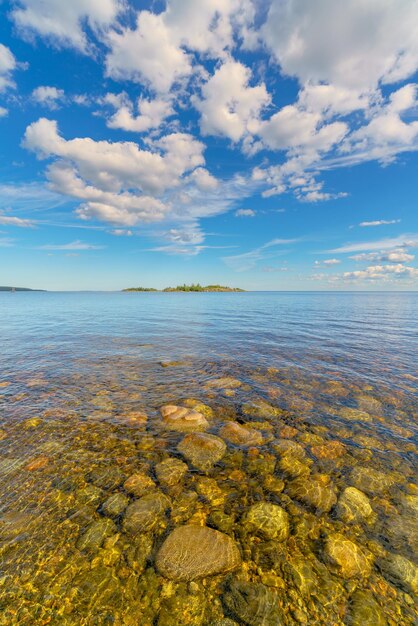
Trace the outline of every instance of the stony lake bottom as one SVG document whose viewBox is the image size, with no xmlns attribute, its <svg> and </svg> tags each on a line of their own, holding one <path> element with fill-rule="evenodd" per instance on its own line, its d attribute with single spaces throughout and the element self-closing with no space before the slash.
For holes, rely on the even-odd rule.
<svg viewBox="0 0 418 626">
<path fill-rule="evenodd" d="M 0 298 L 1 367 L 0 384 L 0 625 L 230 626 L 331 625 L 396 626 L 416 624 L 418 487 L 416 482 L 418 390 L 418 293 L 259 293 L 211 294 L 1 293 Z"/>
</svg>

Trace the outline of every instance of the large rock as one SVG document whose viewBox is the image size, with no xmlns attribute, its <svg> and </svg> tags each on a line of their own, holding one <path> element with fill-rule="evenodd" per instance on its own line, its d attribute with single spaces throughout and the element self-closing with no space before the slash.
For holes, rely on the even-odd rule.
<svg viewBox="0 0 418 626">
<path fill-rule="evenodd" d="M 350 604 L 347 617 L 347 626 L 386 626 L 387 622 L 383 611 L 370 591 L 356 590 L 350 600 Z"/>
<path fill-rule="evenodd" d="M 191 525 L 177 527 L 167 538 L 158 552 L 156 560 L 156 566 L 158 570 L 164 577 L 177 581 L 188 581 L 212 575 L 229 572 L 237 568 L 241 562 L 240 553 L 236 544 L 229 536 L 211 528 Z"/>
<path fill-rule="evenodd" d="M 214 464 L 222 459 L 226 452 L 226 443 L 220 438 L 213 435 L 202 433 L 192 433 L 185 436 L 178 446 L 178 451 L 198 469 L 202 471 L 206 471 L 212 468 Z"/>
<path fill-rule="evenodd" d="M 111 536 L 116 533 L 117 529 L 113 521 L 108 518 L 95 521 L 81 534 L 77 542 L 76 547 L 80 550 L 91 552 L 97 551 L 101 546 L 106 538 Z"/>
<path fill-rule="evenodd" d="M 260 432 L 250 427 L 241 425 L 236 422 L 228 422 L 220 429 L 220 436 L 233 444 L 243 446 L 257 446 L 263 444 L 263 438 Z"/>
<path fill-rule="evenodd" d="M 102 504 L 101 509 L 104 514 L 109 517 L 117 517 L 122 514 L 129 504 L 129 499 L 123 494 L 118 492 L 113 494 Z"/>
<path fill-rule="evenodd" d="M 244 518 L 244 527 L 251 532 L 253 531 L 265 538 L 279 541 L 283 541 L 289 536 L 289 521 L 287 512 L 279 506 L 266 502 L 260 502 L 252 506 Z"/>
<path fill-rule="evenodd" d="M 293 498 L 321 512 L 327 512 L 333 507 L 337 500 L 335 490 L 333 486 L 323 481 L 321 476 L 312 476 L 308 477 L 297 478 L 289 483 L 287 487 L 287 493 Z"/>
<path fill-rule="evenodd" d="M 340 496 L 336 508 L 336 514 L 338 518 L 347 523 L 355 523 L 369 520 L 373 515 L 373 510 L 370 504 L 369 498 L 361 491 L 354 487 L 347 487 Z"/>
<path fill-rule="evenodd" d="M 134 534 L 144 532 L 148 532 L 154 529 L 162 520 L 166 511 L 170 506 L 170 501 L 163 493 L 155 492 L 144 496 L 127 507 L 124 517 L 122 528 L 127 534 Z"/>
<path fill-rule="evenodd" d="M 384 493 L 393 485 L 395 481 L 393 477 L 389 475 L 369 467 L 355 467 L 350 474 L 350 479 L 353 485 L 370 496 L 380 495 Z"/>
<path fill-rule="evenodd" d="M 342 578 L 363 577 L 369 577 L 371 570 L 371 558 L 366 556 L 362 550 L 353 542 L 342 535 L 338 533 L 332 533 L 326 540 L 324 550 L 326 558 Z"/>
<path fill-rule="evenodd" d="M 169 458 L 155 465 L 155 473 L 160 484 L 164 487 L 169 488 L 174 486 L 181 482 L 189 468 L 185 463 L 175 458 Z"/>
<path fill-rule="evenodd" d="M 386 558 L 380 560 L 378 564 L 385 576 L 390 582 L 394 582 L 400 585 L 407 591 L 416 594 L 418 593 L 418 567 L 413 563 L 401 555 L 397 554 L 391 554 Z"/>
<path fill-rule="evenodd" d="M 165 405 L 160 410 L 166 429 L 181 432 L 199 432 L 207 430 L 209 426 L 209 423 L 204 415 L 193 409 L 171 405 Z"/>
<path fill-rule="evenodd" d="M 283 624 L 281 612 L 279 606 L 279 598 L 277 592 L 270 588 L 262 584 L 245 582 L 234 580 L 230 585 L 228 590 L 223 597 L 223 601 L 227 609 L 244 624 L 248 626 L 280 626 Z"/>
<path fill-rule="evenodd" d="M 124 482 L 123 486 L 126 491 L 130 494 L 136 497 L 141 497 L 155 490 L 156 486 L 155 482 L 148 476 L 141 472 L 139 472 L 132 475 Z"/>
</svg>

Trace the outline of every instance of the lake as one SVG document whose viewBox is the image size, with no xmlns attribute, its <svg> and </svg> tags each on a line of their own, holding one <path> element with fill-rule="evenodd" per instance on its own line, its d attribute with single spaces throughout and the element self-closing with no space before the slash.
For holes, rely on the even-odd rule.
<svg viewBox="0 0 418 626">
<path fill-rule="evenodd" d="M 92 293 L 0 292 L 0 332 L 2 340 L 0 380 L 0 625 L 22 624 L 147 626 L 322 625 L 415 625 L 414 597 L 418 590 L 417 548 L 418 488 L 417 483 L 418 293 L 325 293 L 311 292 L 187 293 Z"/>
</svg>

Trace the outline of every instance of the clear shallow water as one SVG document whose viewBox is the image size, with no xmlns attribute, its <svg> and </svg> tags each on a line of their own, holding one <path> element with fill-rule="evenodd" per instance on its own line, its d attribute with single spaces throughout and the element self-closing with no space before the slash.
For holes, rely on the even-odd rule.
<svg viewBox="0 0 418 626">
<path fill-rule="evenodd" d="M 416 566 L 417 546 L 416 427 L 418 379 L 418 294 L 260 293 L 235 294 L 0 293 L 0 330 L 2 341 L 0 380 L 0 553 L 3 564 L 0 585 L 1 624 L 223 624 L 296 624 L 415 624 L 413 606 L 418 583 Z M 234 540 L 242 561 L 231 573 L 224 571 L 190 580 L 170 580 L 158 562 L 159 550 L 173 530 L 186 524 L 216 529 Z M 205 431 L 227 444 L 223 456 L 212 464 L 200 466 L 189 450 L 204 448 L 200 435 L 184 450 L 184 435 L 165 424 L 159 410 L 166 403 L 193 408 L 207 416 Z M 132 529 L 126 521 L 130 509 L 145 496 L 150 502 L 152 522 Z M 186 472 L 176 484 L 167 485 L 158 473 L 159 462 L 177 458 Z M 285 520 L 283 531 L 266 530 L 263 519 L 277 516 Z M 134 494 L 125 481 L 138 472 L 144 485 Z M 104 503 L 116 495 L 120 510 L 112 513 Z"/>
</svg>

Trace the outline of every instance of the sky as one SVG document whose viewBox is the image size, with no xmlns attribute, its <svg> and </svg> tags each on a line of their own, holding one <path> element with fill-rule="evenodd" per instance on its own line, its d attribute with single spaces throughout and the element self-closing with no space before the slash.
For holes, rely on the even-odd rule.
<svg viewBox="0 0 418 626">
<path fill-rule="evenodd" d="M 132 286 L 164 287 L 185 282 L 217 283 L 257 290 L 416 290 L 418 286 L 418 95 L 418 0 L 173 0 L 159 1 L 123 0 L 0 0 L 0 284 L 57 290 L 116 290 Z"/>
</svg>

